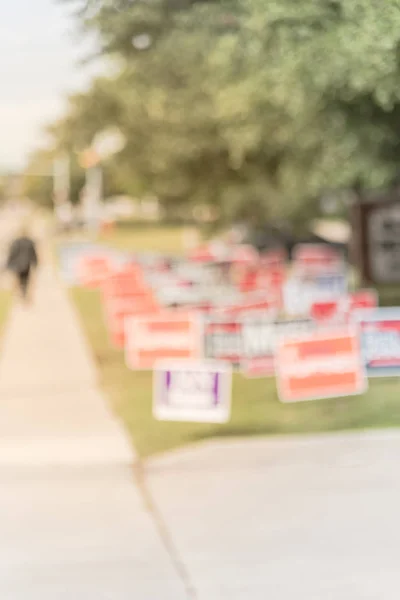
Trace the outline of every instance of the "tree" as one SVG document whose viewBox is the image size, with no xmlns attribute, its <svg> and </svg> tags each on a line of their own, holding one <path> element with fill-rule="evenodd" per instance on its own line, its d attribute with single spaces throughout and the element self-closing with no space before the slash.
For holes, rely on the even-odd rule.
<svg viewBox="0 0 400 600">
<path fill-rule="evenodd" d="M 138 193 L 150 190 L 158 195 L 167 210 L 205 202 L 218 206 L 222 219 L 249 218 L 290 221 L 301 226 L 316 209 L 316 201 L 323 190 L 349 186 L 357 179 L 370 186 L 385 184 L 397 172 L 400 116 L 399 94 L 400 0 L 387 0 L 383 5 L 365 0 L 305 0 L 300 3 L 296 0 L 251 0 L 195 2 L 188 0 L 121 1 L 82 0 L 79 18 L 82 25 L 99 33 L 102 53 L 118 59 L 120 66 L 114 78 L 97 79 L 88 93 L 72 98 L 67 116 L 52 129 L 57 145 L 79 148 L 89 143 L 99 128 L 116 124 L 129 140 L 125 148 L 109 165 L 111 176 L 123 189 Z"/>
</svg>

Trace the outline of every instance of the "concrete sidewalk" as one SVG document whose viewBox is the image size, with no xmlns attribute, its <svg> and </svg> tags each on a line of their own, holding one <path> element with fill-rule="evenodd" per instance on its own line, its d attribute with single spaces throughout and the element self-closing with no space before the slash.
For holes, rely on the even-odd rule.
<svg viewBox="0 0 400 600">
<path fill-rule="evenodd" d="M 169 529 L 173 534 L 177 551 L 183 558 L 199 600 L 291 600 L 295 598 L 311 600 L 397 600 L 400 577 L 398 566 L 400 534 L 397 512 L 400 501 L 400 430 L 269 439 L 265 438 L 207 442 L 149 460 L 146 474 L 147 484 Z"/>
<path fill-rule="evenodd" d="M 120 425 L 110 412 L 98 388 L 96 370 L 66 295 L 51 268 L 45 265 L 39 277 L 34 305 L 28 309 L 16 304 L 4 336 L 0 368 L 0 600 L 158 600 L 182 600 L 187 597 L 185 586 L 134 481 L 133 467 L 134 453 Z"/>
<path fill-rule="evenodd" d="M 96 370 L 88 348 L 66 295 L 50 267 L 45 266 L 39 274 L 36 297 L 33 306 L 29 308 L 16 304 L 6 331 L 0 365 L 0 463 L 35 463 L 39 465 L 101 463 L 130 464 L 133 458 L 133 449 L 109 410 L 98 388 Z"/>
</svg>

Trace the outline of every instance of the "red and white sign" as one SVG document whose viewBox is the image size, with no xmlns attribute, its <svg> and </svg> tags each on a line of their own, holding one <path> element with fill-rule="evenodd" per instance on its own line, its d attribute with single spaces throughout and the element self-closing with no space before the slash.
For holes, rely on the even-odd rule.
<svg viewBox="0 0 400 600">
<path fill-rule="evenodd" d="M 288 259 L 287 252 L 285 249 L 276 249 L 272 250 L 268 250 L 260 255 L 260 265 L 264 267 L 276 268 L 277 267 L 283 267 Z"/>
<path fill-rule="evenodd" d="M 293 258 L 294 268 L 304 273 L 332 272 L 343 268 L 343 258 L 337 250 L 328 245 L 322 244 L 298 244 L 293 251 Z"/>
<path fill-rule="evenodd" d="M 369 309 L 357 311 L 354 316 L 358 327 L 364 363 L 369 377 L 398 377 L 400 374 L 400 308 L 393 308 L 385 307 L 372 310 Z"/>
<path fill-rule="evenodd" d="M 343 301 L 339 299 L 334 299 L 336 300 L 314 302 L 311 306 L 310 313 L 311 317 L 320 324 L 334 324 L 345 323 L 346 319 L 345 307 Z"/>
<path fill-rule="evenodd" d="M 276 358 L 277 382 L 279 397 L 282 402 L 294 402 L 360 394 L 367 390 L 368 383 L 362 359 L 359 338 L 356 330 L 346 328 L 341 331 L 333 332 L 317 332 L 294 339 L 282 340 L 277 349 Z"/>
<path fill-rule="evenodd" d="M 129 316 L 149 315 L 160 311 L 160 306 L 152 291 L 143 280 L 142 269 L 130 266 L 122 271 L 106 279 L 102 286 L 102 295 L 106 321 L 110 335 L 113 344 L 120 348 L 124 348 L 125 334 L 125 319 Z"/>
<path fill-rule="evenodd" d="M 161 309 L 156 299 L 152 295 L 146 296 L 140 296 L 128 295 L 126 296 L 103 296 L 104 309 L 105 313 L 105 317 L 112 343 L 117 347 L 122 349 L 125 344 L 125 321 L 128 317 L 144 315 L 150 315 L 157 314 Z"/>
<path fill-rule="evenodd" d="M 266 313 L 273 318 L 276 314 L 278 312 L 279 304 L 275 298 L 267 299 L 257 299 L 256 298 L 244 300 L 242 303 L 230 306 L 220 307 L 215 309 L 215 313 L 221 315 L 237 316 L 249 314 Z"/>
<path fill-rule="evenodd" d="M 84 257 L 79 261 L 77 266 L 78 278 L 79 283 L 84 286 L 93 288 L 98 287 L 102 284 L 104 280 L 112 274 L 115 269 L 115 265 L 110 257 L 99 255 L 90 255 Z"/>
<path fill-rule="evenodd" d="M 275 353 L 277 345 L 280 339 L 284 337 L 288 337 L 292 339 L 297 336 L 316 329 L 316 323 L 311 319 L 282 320 L 282 319 L 271 320 L 269 315 L 253 315 L 242 319 L 242 350 L 241 371 L 248 377 L 262 377 L 274 375 L 275 369 Z"/>
<path fill-rule="evenodd" d="M 259 257 L 257 250 L 253 246 L 244 244 L 240 245 L 234 246 L 231 252 L 229 259 L 232 263 L 241 264 L 254 264 L 258 261 Z"/>
<path fill-rule="evenodd" d="M 249 269 L 244 273 L 239 284 L 239 288 L 243 293 L 258 292 L 264 292 L 270 297 L 274 297 L 280 307 L 282 304 L 282 293 L 283 287 L 286 277 L 286 269 L 284 265 L 270 266 L 264 266 L 260 265 Z"/>
<path fill-rule="evenodd" d="M 204 353 L 206 358 L 225 361 L 237 366 L 241 363 L 243 350 L 242 329 L 242 324 L 239 318 L 234 316 L 220 316 L 212 313 L 205 318 L 204 329 Z"/>
<path fill-rule="evenodd" d="M 378 307 L 378 295 L 376 290 L 370 289 L 356 291 L 340 298 L 330 300 L 314 302 L 311 307 L 310 312 L 312 318 L 322 324 L 343 324 L 349 321 L 354 313 L 361 309 L 373 309 Z"/>
<path fill-rule="evenodd" d="M 377 291 L 373 289 L 365 289 L 363 290 L 359 290 L 350 294 L 349 299 L 349 311 L 351 315 L 355 311 L 361 309 L 373 309 L 378 307 L 379 303 L 379 299 Z"/>
<path fill-rule="evenodd" d="M 166 359 L 199 359 L 202 355 L 202 323 L 198 316 L 192 313 L 177 311 L 164 311 L 158 315 L 143 317 L 128 317 L 125 322 L 126 341 L 125 345 L 126 361 L 128 367 L 134 370 L 151 370 L 157 360 Z"/>
<path fill-rule="evenodd" d="M 226 259 L 227 253 L 228 251 L 226 245 L 222 242 L 215 241 L 199 246 L 192 251 L 189 255 L 189 260 L 196 262 L 202 263 L 206 263 L 222 261 Z"/>
</svg>

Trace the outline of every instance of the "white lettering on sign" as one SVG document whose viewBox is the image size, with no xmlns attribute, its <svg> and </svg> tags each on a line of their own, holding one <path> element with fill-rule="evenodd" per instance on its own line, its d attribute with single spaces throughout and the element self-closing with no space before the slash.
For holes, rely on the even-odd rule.
<svg viewBox="0 0 400 600">
<path fill-rule="evenodd" d="M 171 389 L 185 393 L 198 392 L 208 394 L 212 391 L 212 387 L 214 383 L 214 376 L 212 373 L 204 372 L 194 372 L 185 371 L 172 374 L 172 380 Z"/>
<path fill-rule="evenodd" d="M 171 375 L 171 381 L 169 393 L 169 397 L 170 403 L 177 407 L 180 406 L 187 408 L 198 408 L 210 406 L 210 399 L 212 399 L 214 379 L 214 374 L 207 372 L 193 372 L 183 371 L 181 372 L 176 372 Z"/>
<path fill-rule="evenodd" d="M 380 331 L 374 330 L 372 331 L 364 331 L 363 336 L 363 347 L 364 355 L 367 361 L 379 360 L 379 359 L 400 358 L 400 337 L 398 333 L 393 331 Z"/>
<path fill-rule="evenodd" d="M 192 342 L 191 337 L 187 333 L 183 334 L 175 334 L 171 332 L 171 333 L 148 334 L 143 336 L 140 343 L 140 347 L 145 350 L 154 349 L 163 349 L 168 348 L 181 349 L 185 349 L 190 346 Z"/>
<path fill-rule="evenodd" d="M 241 336 L 236 333 L 224 333 L 213 333 L 210 341 L 209 348 L 214 356 L 218 356 L 231 355 L 235 354 L 240 354 L 242 349 Z"/>
<path fill-rule="evenodd" d="M 269 322 L 256 320 L 252 322 L 249 320 L 243 321 L 243 350 L 245 358 L 255 358 L 260 356 L 271 355 L 275 352 L 276 347 L 279 340 L 287 336 L 292 338 L 304 332 L 312 331 L 316 325 L 310 320 L 284 321 Z"/>
<path fill-rule="evenodd" d="M 322 374 L 329 373 L 345 373 L 356 370 L 359 362 L 353 353 L 346 356 L 343 355 L 336 359 L 335 357 L 327 357 L 322 359 L 314 360 L 292 365 L 290 364 L 285 366 L 286 371 L 290 376 L 303 377 L 307 377 L 318 373 Z"/>
<path fill-rule="evenodd" d="M 346 288 L 346 282 L 344 277 L 341 275 L 336 277 L 331 277 L 323 276 L 315 280 L 310 281 L 306 281 L 300 278 L 289 279 L 284 286 L 283 292 L 285 309 L 288 314 L 294 316 L 302 314 L 308 314 L 313 303 L 332 300 L 343 294 Z"/>
<path fill-rule="evenodd" d="M 245 357 L 250 358 L 272 353 L 275 346 L 275 324 L 271 323 L 260 326 L 260 323 L 254 322 L 255 323 L 246 322 L 243 327 L 243 348 Z"/>
</svg>

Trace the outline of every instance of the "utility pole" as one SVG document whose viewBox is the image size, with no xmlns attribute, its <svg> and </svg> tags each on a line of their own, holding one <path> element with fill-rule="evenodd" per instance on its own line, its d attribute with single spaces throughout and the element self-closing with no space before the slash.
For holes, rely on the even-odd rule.
<svg viewBox="0 0 400 600">
<path fill-rule="evenodd" d="M 103 162 L 120 151 L 125 146 L 126 142 L 125 138 L 117 128 L 100 132 L 95 137 L 91 146 L 82 153 L 80 159 L 80 163 L 86 172 L 86 182 L 83 199 L 83 207 L 85 215 L 85 219 L 92 230 L 97 231 L 100 225 L 103 196 Z"/>
<path fill-rule="evenodd" d="M 54 207 L 57 218 L 62 222 L 64 219 L 64 215 L 68 220 L 71 215 L 70 192 L 70 158 L 66 152 L 55 159 L 53 165 L 53 189 Z"/>
</svg>

